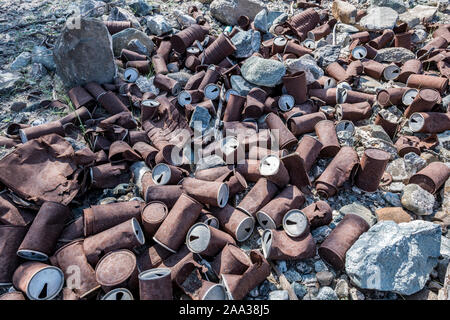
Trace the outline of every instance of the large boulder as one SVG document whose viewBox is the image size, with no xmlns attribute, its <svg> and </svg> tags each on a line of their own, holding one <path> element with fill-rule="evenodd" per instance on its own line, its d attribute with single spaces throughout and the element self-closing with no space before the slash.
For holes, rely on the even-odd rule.
<svg viewBox="0 0 450 320">
<path fill-rule="evenodd" d="M 245 31 L 241 31 L 232 37 L 232 41 L 236 48 L 236 50 L 233 55 L 237 58 L 245 58 L 250 57 L 253 53 L 258 52 L 261 44 L 261 36 L 260 32 L 252 29 Z"/>
<path fill-rule="evenodd" d="M 392 221 L 382 221 L 376 224 L 359 238 L 347 252 L 345 268 L 347 274 L 358 287 L 365 289 L 372 289 L 382 291 L 391 291 L 405 295 L 411 295 L 423 289 L 431 272 L 437 263 L 440 254 L 441 236 L 440 225 L 425 221 L 416 220 L 411 222 L 397 224 Z"/>
<path fill-rule="evenodd" d="M 67 87 L 72 87 L 85 84 L 93 81 L 99 83 L 111 83 L 116 75 L 117 69 L 114 60 L 111 37 L 105 25 L 100 21 L 92 19 L 81 19 L 79 28 L 72 27 L 67 23 L 56 43 L 53 53 L 57 73 Z"/>
<path fill-rule="evenodd" d="M 214 0 L 210 6 L 210 10 L 213 17 L 221 22 L 225 24 L 232 25 L 237 25 L 237 20 L 240 16 L 245 15 L 253 20 L 258 13 L 265 7 L 261 1 L 257 0 Z"/>
<path fill-rule="evenodd" d="M 245 61 L 241 68 L 241 73 L 244 79 L 251 83 L 260 86 L 273 87 L 281 83 L 282 79 L 286 72 L 286 68 L 282 62 L 271 59 L 266 59 L 255 56 L 252 56 Z"/>
<path fill-rule="evenodd" d="M 363 17 L 360 21 L 360 26 L 364 29 L 370 31 L 382 31 L 386 29 L 393 29 L 399 17 L 398 13 L 394 10 L 388 7 L 371 7 L 368 11 L 366 16 Z"/>
</svg>

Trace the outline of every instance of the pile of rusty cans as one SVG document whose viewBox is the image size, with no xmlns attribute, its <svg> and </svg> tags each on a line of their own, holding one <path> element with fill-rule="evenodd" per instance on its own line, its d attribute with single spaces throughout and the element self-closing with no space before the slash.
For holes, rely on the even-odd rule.
<svg viewBox="0 0 450 320">
<path fill-rule="evenodd" d="M 176 33 L 152 37 L 156 49 L 148 55 L 125 48 L 115 60 L 122 74 L 112 83 L 90 83 L 72 88 L 67 93 L 75 110 L 59 120 L 35 126 L 12 124 L 7 128 L 7 135 L 0 138 L 0 146 L 16 148 L 0 161 L 0 285 L 13 285 L 16 290 L 3 295 L 0 299 L 32 299 L 172 300 L 185 296 L 195 300 L 212 300 L 242 299 L 270 275 L 272 260 L 300 260 L 319 256 L 335 270 L 343 270 L 345 263 L 345 254 L 355 241 L 374 224 L 373 218 L 356 213 L 347 214 L 321 245 L 315 243 L 311 230 L 332 223 L 332 207 L 326 202 L 348 184 L 368 193 L 374 192 L 387 180 L 385 170 L 393 154 L 377 148 L 367 148 L 359 155 L 352 146 L 340 144 L 337 133 L 341 129 L 353 134 L 359 123 L 372 117 L 376 104 L 382 109 L 395 106 L 404 112 L 399 121 L 393 122 L 380 111 L 374 122 L 383 128 L 394 142 L 400 157 L 410 152 L 418 154 L 437 145 L 437 134 L 450 129 L 450 112 L 442 104 L 442 98 L 448 91 L 450 56 L 447 48 L 450 41 L 450 25 L 425 25 L 434 39 L 418 50 L 412 46 L 411 31 L 405 23 L 379 33 L 360 32 L 352 34 L 348 55 L 326 66 L 324 76 L 308 84 L 305 70 L 286 74 L 276 87 L 253 86 L 245 95 L 233 88 L 231 77 L 241 75 L 241 66 L 248 58 L 234 58 L 236 47 L 230 39 L 239 32 L 256 28 L 251 18 L 243 15 L 228 33 L 213 34 L 207 20 L 197 8 L 191 7 L 188 12 L 198 21 Z M 273 33 L 252 56 L 281 62 L 313 53 L 317 43 L 332 34 L 338 21 L 319 6 L 305 9 L 272 28 Z M 140 193 L 132 200 L 85 206 L 80 217 L 73 211 L 90 192 L 109 189 L 131 181 Z M 435 195 L 450 175 L 450 169 L 444 162 L 432 162 L 408 180 Z M 386 64 L 376 61 L 377 51 L 389 47 L 403 47 L 416 51 L 416 59 Z M 370 94 L 355 90 L 361 76 L 402 84 Z M 157 91 L 142 92 L 136 83 L 137 78 L 150 75 Z M 169 76 L 174 65 L 193 74 L 185 84 Z M 130 22 L 104 22 L 111 35 L 132 26 Z M 75 148 L 67 141 L 67 137 L 86 140 L 86 148 Z M 315 177 L 311 171 L 321 158 L 329 164 Z M 259 238 L 259 245 L 251 250 L 242 250 L 240 244 Z M 400 135 L 401 126 L 408 126 L 413 135 Z M 53 106 L 70 108 L 59 101 L 51 101 Z"/>
</svg>

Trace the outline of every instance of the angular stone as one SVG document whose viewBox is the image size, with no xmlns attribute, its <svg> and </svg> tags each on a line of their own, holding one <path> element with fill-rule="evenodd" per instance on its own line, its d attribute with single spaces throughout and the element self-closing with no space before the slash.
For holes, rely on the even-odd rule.
<svg viewBox="0 0 450 320">
<path fill-rule="evenodd" d="M 168 33 L 172 30 L 172 27 L 166 17 L 162 15 L 155 15 L 153 16 L 147 17 L 146 22 L 147 20 L 147 25 L 149 29 L 151 34 L 158 36 Z"/>
<path fill-rule="evenodd" d="M 407 10 L 407 12 L 403 13 L 399 16 L 399 20 L 402 22 L 406 22 L 410 28 L 420 24 L 423 21 L 427 22 L 431 20 L 435 15 L 437 11 L 437 7 L 422 5 L 421 6 L 420 4 L 415 6 L 411 9 Z"/>
<path fill-rule="evenodd" d="M 0 71 L 0 93 L 3 93 L 12 90 L 17 83 L 21 78 L 21 75 L 16 73 L 6 72 Z"/>
<path fill-rule="evenodd" d="M 359 301 L 365 300 L 365 298 L 364 294 L 360 292 L 360 291 L 355 288 L 352 288 L 349 290 L 350 294 L 351 300 L 356 300 L 354 301 L 361 300 Z"/>
<path fill-rule="evenodd" d="M 326 45 L 324 46 L 319 48 L 315 50 L 314 51 L 314 57 L 320 67 L 324 68 L 330 64 L 338 60 L 340 53 L 341 47 L 338 45 Z"/>
<path fill-rule="evenodd" d="M 400 207 L 384 207 L 386 208 L 381 208 L 375 211 L 378 219 L 378 221 L 384 221 L 388 220 L 396 222 L 396 223 L 409 222 L 411 221 L 411 216 Z"/>
<path fill-rule="evenodd" d="M 179 82 L 183 88 L 192 75 L 186 72 L 180 71 L 182 72 L 175 72 L 167 74 L 168 77 L 173 79 Z"/>
<path fill-rule="evenodd" d="M 233 55 L 237 58 L 246 58 L 250 57 L 253 53 L 258 52 L 261 44 L 261 36 L 260 32 L 252 29 L 247 30 L 249 31 L 242 31 L 233 36 L 231 40 L 236 47 L 236 50 Z"/>
<path fill-rule="evenodd" d="M 440 254 L 443 258 L 448 259 L 450 259 L 450 239 L 446 237 L 442 236 L 441 239 L 441 243 Z"/>
<path fill-rule="evenodd" d="M 391 8 L 397 12 L 400 13 L 402 13 L 406 11 L 406 7 L 404 1 L 402 0 L 371 0 L 371 5 L 374 6 L 383 7 L 387 7 Z"/>
<path fill-rule="evenodd" d="M 249 91 L 253 88 L 258 86 L 252 84 L 245 80 L 242 76 L 238 75 L 232 75 L 230 78 L 232 89 L 236 90 L 239 94 L 243 96 L 247 95 Z"/>
<path fill-rule="evenodd" d="M 374 60 L 380 62 L 399 62 L 403 64 L 405 62 L 412 59 L 415 59 L 415 54 L 411 51 L 405 48 L 399 47 L 391 47 L 389 48 L 383 48 L 378 50 L 378 53 Z"/>
<path fill-rule="evenodd" d="M 18 112 L 19 112 L 26 108 L 27 106 L 28 105 L 24 102 L 14 102 L 11 106 L 11 111 Z"/>
<path fill-rule="evenodd" d="M 346 1 L 334 0 L 332 6 L 332 13 L 334 17 L 335 18 L 343 23 L 348 24 L 354 24 L 356 20 L 357 10 L 355 6 Z"/>
<path fill-rule="evenodd" d="M 105 14 L 107 14 L 107 6 L 105 2 L 103 1 L 87 0 L 85 0 L 81 3 L 80 8 L 80 12 L 83 16 L 88 17 L 100 17 Z"/>
<path fill-rule="evenodd" d="M 56 71 L 59 76 L 67 87 L 72 87 L 82 85 L 92 81 L 99 83 L 111 83 L 116 75 L 116 68 L 112 46 L 111 37 L 105 25 L 100 21 L 92 19 L 81 19 L 80 24 L 80 28 L 70 28 L 66 25 L 57 41 L 53 52 L 56 65 Z"/>
<path fill-rule="evenodd" d="M 287 290 L 276 290 L 269 293 L 268 301 L 269 300 L 289 300 L 289 295 Z"/>
<path fill-rule="evenodd" d="M 266 59 L 255 56 L 246 59 L 241 68 L 241 73 L 244 79 L 251 83 L 259 86 L 274 87 L 278 84 L 280 84 L 282 79 L 286 72 L 286 68 L 282 62 L 271 59 Z"/>
<path fill-rule="evenodd" d="M 347 281 L 343 279 L 341 279 L 337 281 L 335 289 L 336 295 L 341 299 L 348 299 L 349 291 L 349 287 Z"/>
<path fill-rule="evenodd" d="M 258 13 L 265 7 L 261 1 L 257 0 L 214 0 L 210 5 L 210 11 L 212 16 L 216 19 L 225 24 L 230 25 L 237 25 L 237 19 L 242 15 L 247 15 L 252 21 Z"/>
<path fill-rule="evenodd" d="M 35 46 L 32 51 L 32 55 L 31 62 L 34 63 L 38 63 L 44 65 L 46 69 L 52 71 L 56 69 L 55 63 L 52 51 L 49 49 L 43 46 Z"/>
<path fill-rule="evenodd" d="M 108 19 L 110 21 L 129 21 L 131 22 L 133 27 L 138 28 L 142 27 L 141 26 L 138 20 L 134 15 L 134 14 L 127 10 L 123 8 L 116 6 L 110 10 L 110 13 Z"/>
<path fill-rule="evenodd" d="M 299 272 L 298 272 L 292 268 L 283 273 L 285 274 L 284 275 L 289 282 L 291 282 L 302 281 L 302 277 Z"/>
<path fill-rule="evenodd" d="M 18 56 L 17 56 L 11 64 L 10 66 L 10 70 L 15 71 L 19 70 L 27 66 L 31 61 L 31 53 L 27 52 L 23 52 Z"/>
<path fill-rule="evenodd" d="M 367 15 L 362 18 L 359 23 L 364 30 L 373 31 L 382 31 L 386 29 L 393 29 L 399 17 L 398 13 L 394 10 L 388 7 L 372 7 L 367 10 Z"/>
<path fill-rule="evenodd" d="M 405 167 L 410 176 L 416 173 L 422 169 L 427 165 L 427 161 L 415 153 L 414 152 L 410 152 L 406 154 L 405 154 L 403 158 L 405 163 Z"/>
<path fill-rule="evenodd" d="M 316 297 L 319 300 L 338 300 L 338 298 L 335 292 L 331 287 L 326 286 L 321 288 L 320 288 L 319 292 Z"/>
<path fill-rule="evenodd" d="M 172 11 L 174 15 L 179 24 L 183 27 L 188 27 L 193 24 L 195 24 L 197 23 L 195 19 L 191 16 L 179 10 L 176 9 Z"/>
<path fill-rule="evenodd" d="M 392 177 L 393 181 L 403 181 L 409 178 L 410 176 L 407 171 L 405 162 L 403 158 L 397 158 L 388 164 L 386 170 Z"/>
<path fill-rule="evenodd" d="M 307 84 L 310 84 L 317 80 L 324 75 L 324 71 L 319 67 L 313 57 L 309 55 L 305 55 L 297 59 L 288 59 L 284 61 L 285 66 L 290 73 L 295 73 L 300 71 L 304 71 L 306 76 Z"/>
<path fill-rule="evenodd" d="M 31 69 L 30 76 L 33 80 L 38 80 L 42 78 L 48 74 L 48 72 L 44 65 L 40 63 L 34 63 L 31 65 Z"/>
<path fill-rule="evenodd" d="M 321 271 L 316 274 L 316 276 L 318 281 L 321 286 L 330 286 L 332 283 L 334 279 L 334 274 L 329 271 Z"/>
<path fill-rule="evenodd" d="M 275 11 L 268 11 L 267 9 L 263 9 L 256 15 L 254 20 L 253 22 L 256 29 L 266 33 L 268 32 L 275 20 L 276 20 L 281 16 L 285 14 L 283 12 Z"/>
<path fill-rule="evenodd" d="M 396 207 L 400 207 L 402 206 L 400 197 L 398 194 L 391 192 L 385 192 L 382 194 L 384 199 L 391 205 L 395 206 Z"/>
<path fill-rule="evenodd" d="M 146 16 L 152 13 L 153 9 L 153 7 L 143 0 L 136 0 L 138 1 L 134 1 L 128 4 L 129 6 L 133 11 L 136 16 Z"/>
<path fill-rule="evenodd" d="M 298 298 L 298 299 L 302 299 L 307 293 L 307 289 L 306 289 L 305 285 L 301 284 L 297 282 L 293 282 L 292 284 L 291 282 L 292 289 L 293 287 L 294 292 Z"/>
<path fill-rule="evenodd" d="M 430 274 L 437 262 L 439 255 L 441 231 L 438 225 L 426 221 L 416 220 L 411 222 L 398 224 L 392 221 L 382 221 L 376 224 L 359 238 L 347 252 L 345 268 L 347 274 L 359 288 L 383 291 L 391 291 L 401 294 L 410 295 L 419 291 L 425 286 Z"/>
<path fill-rule="evenodd" d="M 433 212 L 433 208 L 435 200 L 434 196 L 427 191 L 423 189 L 418 185 L 414 184 L 409 184 L 404 187 L 403 192 L 402 198 L 401 200 L 403 207 L 419 215 L 431 215 Z"/>
<path fill-rule="evenodd" d="M 117 33 L 112 36 L 112 40 L 114 53 L 115 56 L 120 56 L 122 49 L 126 47 L 131 40 L 137 39 L 147 48 L 148 52 L 152 52 L 154 48 L 154 44 L 150 38 L 143 32 L 133 28 L 128 28 Z"/>
</svg>

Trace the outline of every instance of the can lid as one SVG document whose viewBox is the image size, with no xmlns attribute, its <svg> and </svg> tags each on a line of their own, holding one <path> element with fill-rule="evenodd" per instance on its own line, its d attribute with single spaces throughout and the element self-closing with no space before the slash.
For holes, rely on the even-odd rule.
<svg viewBox="0 0 450 320">
<path fill-rule="evenodd" d="M 162 202 L 158 201 L 152 201 L 145 206 L 142 212 L 142 221 L 144 221 L 150 223 L 158 223 L 164 220 L 168 213 L 168 209 L 166 205 Z"/>
<path fill-rule="evenodd" d="M 280 159 L 275 155 L 268 155 L 261 159 L 261 160 L 259 168 L 261 175 L 266 176 L 270 176 L 275 174 L 278 172 L 280 164 Z"/>
<path fill-rule="evenodd" d="M 138 69 L 130 67 L 128 69 L 127 67 L 125 71 L 124 72 L 124 79 L 128 82 L 133 83 L 138 79 L 139 75 Z"/>
<path fill-rule="evenodd" d="M 208 226 L 204 223 L 195 223 L 190 229 L 187 234 L 186 239 L 186 244 L 190 251 L 196 253 L 200 253 L 207 249 L 208 246 L 211 239 L 211 232 Z"/>
<path fill-rule="evenodd" d="M 289 111 L 293 108 L 295 104 L 295 100 L 293 96 L 287 94 L 283 94 L 279 99 L 278 102 L 278 106 L 280 110 L 284 112 Z"/>
<path fill-rule="evenodd" d="M 304 235 L 309 229 L 309 221 L 306 215 L 301 211 L 297 209 L 294 209 L 287 212 L 283 219 L 283 228 L 288 235 L 292 237 L 298 237 Z"/>
<path fill-rule="evenodd" d="M 220 93 L 220 88 L 217 84 L 211 83 L 204 88 L 204 93 L 205 97 L 211 100 L 215 100 L 219 97 Z"/>
<path fill-rule="evenodd" d="M 132 274 L 135 271 L 137 264 L 135 255 L 130 251 L 126 249 L 121 250 L 113 251 L 104 256 L 98 263 L 95 270 L 97 282 L 102 285 L 109 286 L 117 285 L 127 280 Z"/>
<path fill-rule="evenodd" d="M 125 288 L 118 288 L 114 289 L 105 294 L 101 299 L 102 300 L 117 300 L 115 301 L 122 300 L 134 300 L 132 293 L 127 289 Z"/>
<path fill-rule="evenodd" d="M 183 107 L 188 104 L 191 104 L 192 102 L 192 98 L 191 94 L 187 91 L 184 90 L 180 92 L 177 98 L 178 103 Z"/>
<path fill-rule="evenodd" d="M 32 277 L 28 284 L 26 293 L 28 298 L 32 300 L 50 300 L 57 296 L 62 289 L 64 282 L 64 275 L 61 269 L 53 266 L 46 266 L 35 273 Z"/>
</svg>

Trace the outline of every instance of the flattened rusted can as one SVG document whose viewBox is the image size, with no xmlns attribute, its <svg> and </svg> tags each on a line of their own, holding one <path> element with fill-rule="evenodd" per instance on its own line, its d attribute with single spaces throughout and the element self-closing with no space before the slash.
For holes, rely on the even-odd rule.
<svg viewBox="0 0 450 320">
<path fill-rule="evenodd" d="M 407 108 L 404 112 L 404 117 L 409 118 L 414 112 L 428 112 L 432 110 L 432 109 L 441 99 L 440 93 L 434 89 L 429 89 L 425 88 L 420 90 L 412 102 Z"/>
<path fill-rule="evenodd" d="M 340 149 L 340 145 L 337 136 L 335 126 L 333 121 L 329 120 L 322 120 L 315 125 L 315 131 L 317 136 L 319 140 L 322 144 L 322 148 L 320 152 L 320 157 L 334 157 L 338 153 Z"/>
<path fill-rule="evenodd" d="M 307 114 L 300 116 L 294 116 L 290 118 L 287 122 L 288 127 L 295 136 L 299 136 L 305 133 L 314 132 L 314 128 L 317 123 L 323 120 L 327 119 L 325 114 L 322 112 L 315 112 L 313 113 Z"/>
<path fill-rule="evenodd" d="M 305 165 L 304 161 L 297 152 L 295 152 L 288 155 L 281 157 L 281 159 L 288 172 L 292 172 L 288 175 L 290 176 L 289 183 L 295 186 L 300 190 L 308 192 L 308 188 L 311 184 Z"/>
<path fill-rule="evenodd" d="M 394 37 L 394 32 L 390 29 L 385 29 L 381 35 L 368 42 L 368 44 L 372 47 L 376 49 L 380 49 L 384 48 L 391 42 Z"/>
<path fill-rule="evenodd" d="M 207 204 L 218 207 L 223 208 L 227 204 L 229 196 L 229 189 L 227 184 L 215 181 L 205 181 L 193 178 L 188 177 L 183 179 L 182 184 L 183 190 L 190 196 L 194 198 L 203 204 Z"/>
<path fill-rule="evenodd" d="M 298 237 L 291 237 L 284 231 L 267 229 L 263 232 L 262 239 L 262 247 L 265 259 L 274 260 L 297 260 L 310 258 L 314 256 L 316 252 L 316 245 L 310 233 L 308 231 L 305 235 Z"/>
<path fill-rule="evenodd" d="M 312 229 L 325 225 L 328 225 L 332 220 L 332 210 L 328 203 L 324 201 L 320 200 L 315 202 L 308 206 L 302 209 L 302 211 L 307 217 L 309 221 L 310 225 Z"/>
<path fill-rule="evenodd" d="M 406 85 L 409 87 L 421 89 L 422 88 L 429 88 L 438 90 L 442 94 L 445 92 L 448 86 L 449 80 L 448 78 L 431 76 L 427 75 L 419 74 L 412 74 L 408 77 Z"/>
<path fill-rule="evenodd" d="M 251 266 L 251 261 L 248 255 L 244 251 L 234 244 L 228 243 L 222 250 L 214 259 L 211 264 L 211 266 L 214 272 L 219 278 L 221 274 L 228 274 L 241 275 Z"/>
<path fill-rule="evenodd" d="M 299 155 L 303 160 L 306 172 L 309 172 L 316 160 L 319 155 L 321 150 L 322 150 L 323 144 L 316 138 L 308 135 L 304 135 L 300 141 L 297 147 L 295 152 L 299 154 Z"/>
</svg>

